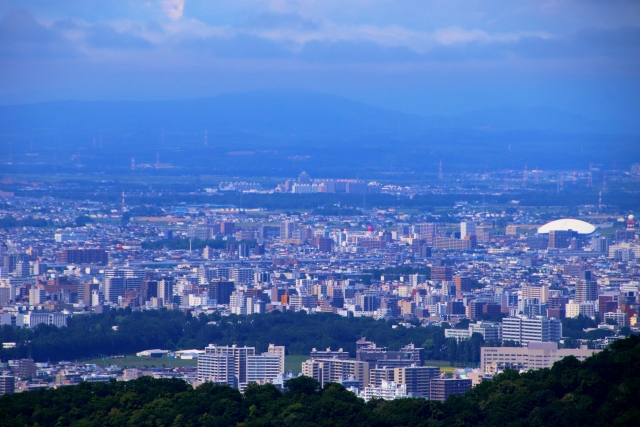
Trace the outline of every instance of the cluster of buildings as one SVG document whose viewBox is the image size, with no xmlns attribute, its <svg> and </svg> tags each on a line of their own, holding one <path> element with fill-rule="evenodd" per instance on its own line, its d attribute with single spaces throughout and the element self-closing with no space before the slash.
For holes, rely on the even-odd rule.
<svg viewBox="0 0 640 427">
<path fill-rule="evenodd" d="M 418 397 L 442 401 L 452 394 L 462 394 L 484 379 L 478 371 L 447 376 L 440 372 L 440 367 L 424 366 L 424 358 L 423 349 L 410 344 L 397 351 L 392 351 L 384 347 L 379 347 L 363 338 L 357 342 L 356 359 L 350 359 L 348 351 L 327 349 L 323 351 L 313 349 L 308 360 L 302 363 L 302 375 L 316 379 L 322 386 L 330 382 L 339 383 L 366 400 L 377 398 L 389 400 L 406 397 Z M 291 377 L 291 373 L 285 374 L 284 368 L 285 348 L 271 344 L 266 352 L 258 355 L 254 347 L 225 346 L 209 345 L 198 358 L 197 380 L 229 385 L 242 391 L 251 383 L 263 384 L 268 383 L 281 387 L 286 379 Z"/>
<path fill-rule="evenodd" d="M 197 384 L 196 367 L 190 366 L 173 368 L 160 366 L 129 368 L 122 367 L 116 363 L 106 366 L 83 362 L 36 363 L 31 359 L 21 359 L 17 360 L 9 360 L 0 364 L 0 395 L 17 393 L 78 384 L 82 382 L 94 382 L 127 381 L 136 379 L 142 376 L 149 376 L 155 378 L 177 378 L 182 379 L 193 384 Z"/>
<path fill-rule="evenodd" d="M 248 315 L 278 311 L 326 312 L 346 316 L 394 319 L 409 327 L 450 324 L 446 337 L 464 341 L 479 333 L 487 346 L 482 355 L 482 374 L 498 372 L 507 367 L 526 369 L 551 362 L 569 353 L 581 357 L 639 329 L 640 243 L 634 217 L 626 215 L 602 215 L 582 209 L 583 220 L 567 219 L 546 222 L 536 210 L 515 207 L 491 208 L 461 203 L 446 212 L 415 214 L 396 212 L 394 208 L 365 210 L 359 215 L 304 213 L 273 213 L 241 210 L 234 207 L 178 204 L 147 215 L 120 205 L 86 201 L 76 202 L 11 197 L 3 200 L 0 216 L 10 215 L 18 220 L 41 219 L 60 226 L 8 228 L 0 231 L 0 325 L 28 328 L 41 324 L 64 326 L 70 317 L 123 307 L 135 310 L 175 309 L 226 315 Z M 313 356 L 305 365 L 305 371 L 322 383 L 348 372 L 358 393 L 415 394 L 417 389 L 402 378 L 424 375 L 423 360 L 412 360 L 416 366 L 380 366 L 367 360 L 345 361 L 332 353 L 325 358 Z M 247 354 L 242 368 L 234 362 L 234 377 L 215 374 L 205 376 L 243 389 L 249 380 L 270 381 L 283 373 L 281 360 L 275 373 L 277 353 Z M 590 348 L 567 349 L 562 318 L 592 317 L 606 338 L 577 342 Z M 214 366 L 230 365 L 233 354 L 218 353 L 215 345 L 204 352 Z M 303 174 L 294 185 L 320 185 Z M 372 372 L 383 368 L 391 371 L 372 382 Z M 70 226 L 80 217 L 91 219 L 84 225 Z M 361 188 L 344 181 L 345 191 Z M 455 326 L 468 319 L 465 328 Z M 494 342 L 508 347 L 489 347 Z"/>
</svg>

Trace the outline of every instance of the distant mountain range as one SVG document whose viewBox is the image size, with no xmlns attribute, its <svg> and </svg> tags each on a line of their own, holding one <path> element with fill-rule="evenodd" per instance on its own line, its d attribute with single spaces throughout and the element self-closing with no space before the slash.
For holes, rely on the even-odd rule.
<svg viewBox="0 0 640 427">
<path fill-rule="evenodd" d="M 213 133 L 244 132 L 266 135 L 285 133 L 304 134 L 367 134 L 381 132 L 419 132 L 431 129 L 451 129 L 547 131 L 569 133 L 636 133 L 640 130 L 629 126 L 624 127 L 545 107 L 522 108 L 518 107 L 489 108 L 446 117 L 413 115 L 370 105 L 335 96 L 295 91 L 258 91 L 241 93 L 227 93 L 210 98 L 164 101 L 62 101 L 20 105 L 0 106 L 0 133 L 5 135 L 38 132 L 68 132 L 155 131 L 159 130 L 200 132 L 206 130 Z"/>
<path fill-rule="evenodd" d="M 95 171 L 130 168 L 132 157 L 140 164 L 151 164 L 161 160 L 195 173 L 247 175 L 291 175 L 306 170 L 318 175 L 355 176 L 361 172 L 374 173 L 435 173 L 439 161 L 443 159 L 447 171 L 479 171 L 530 167 L 586 169 L 590 162 L 608 169 L 615 163 L 624 169 L 640 160 L 640 131 L 544 107 L 530 108 L 504 107 L 475 111 L 448 117 L 413 115 L 328 95 L 291 91 L 260 91 L 241 93 L 229 93 L 210 98 L 166 101 L 65 101 L 6 106 L 0 106 L 0 163 L 12 164 L 9 170 L 28 172 L 37 167 L 43 174 L 64 166 Z"/>
</svg>

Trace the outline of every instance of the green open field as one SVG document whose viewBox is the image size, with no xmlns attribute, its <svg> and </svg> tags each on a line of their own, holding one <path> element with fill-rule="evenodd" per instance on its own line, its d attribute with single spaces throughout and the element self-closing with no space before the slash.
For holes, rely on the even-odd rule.
<svg viewBox="0 0 640 427">
<path fill-rule="evenodd" d="M 285 371 L 291 371 L 295 374 L 301 373 L 301 364 L 310 358 L 309 355 L 285 355 Z"/>
<path fill-rule="evenodd" d="M 433 366 L 440 367 L 441 372 L 452 372 L 457 368 L 450 366 L 450 362 L 446 361 L 426 360 L 425 359 L 424 365 L 427 366 Z"/>
<path fill-rule="evenodd" d="M 182 367 L 197 366 L 197 359 L 190 360 L 161 358 L 151 358 L 132 356 L 128 356 L 121 358 L 91 359 L 90 360 L 82 361 L 83 363 L 100 365 L 103 366 L 113 366 L 115 365 L 123 367 L 152 367 L 156 366 L 177 367 Z"/>
</svg>

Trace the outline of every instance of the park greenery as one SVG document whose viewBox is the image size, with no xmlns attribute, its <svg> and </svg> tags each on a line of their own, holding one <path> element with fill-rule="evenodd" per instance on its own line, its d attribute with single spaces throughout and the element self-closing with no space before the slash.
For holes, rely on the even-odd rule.
<svg viewBox="0 0 640 427">
<path fill-rule="evenodd" d="M 304 312 L 277 312 L 259 315 L 241 316 L 200 315 L 196 317 L 186 312 L 165 310 L 133 311 L 129 309 L 119 309 L 100 314 L 77 315 L 69 319 L 68 326 L 59 328 L 54 326 L 41 324 L 32 329 L 20 329 L 5 325 L 0 330 L 0 342 L 17 342 L 16 348 L 4 348 L 0 350 L 0 360 L 5 360 L 30 357 L 39 362 L 97 358 L 132 354 L 145 350 L 159 348 L 170 350 L 187 349 L 201 349 L 212 343 L 223 345 L 237 344 L 256 347 L 257 351 L 266 351 L 270 343 L 286 346 L 288 354 L 308 354 L 314 348 L 324 349 L 330 347 L 335 350 L 342 348 L 355 358 L 355 341 L 363 337 L 391 349 L 397 349 L 410 343 L 425 349 L 425 360 L 448 360 L 453 365 L 477 365 L 480 360 L 480 348 L 484 343 L 481 335 L 476 335 L 470 340 L 459 342 L 444 337 L 444 327 L 402 327 L 395 321 L 375 320 L 369 317 L 349 318 L 327 313 L 308 315 Z"/>
<path fill-rule="evenodd" d="M 386 401 L 373 399 L 366 403 L 337 383 L 326 383 L 322 389 L 316 379 L 299 377 L 286 381 L 284 392 L 270 384 L 249 386 L 244 394 L 230 387 L 206 383 L 195 388 L 178 379 L 155 379 L 144 377 L 129 382 L 91 383 L 10 395 L 0 396 L 0 425 L 8 427 L 43 426 L 222 426 L 254 427 L 263 426 L 312 426 L 423 427 L 456 426 L 546 427 L 636 426 L 640 414 L 640 338 L 634 336 L 614 343 L 607 349 L 581 362 L 571 356 L 555 363 L 552 368 L 522 373 L 507 371 L 488 381 L 483 382 L 462 396 L 451 396 L 444 403 L 417 398 L 409 398 Z"/>
</svg>

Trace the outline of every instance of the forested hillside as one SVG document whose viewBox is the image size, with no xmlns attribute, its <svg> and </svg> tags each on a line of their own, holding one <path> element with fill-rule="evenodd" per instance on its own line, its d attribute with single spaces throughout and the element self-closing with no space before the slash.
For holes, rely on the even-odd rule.
<svg viewBox="0 0 640 427">
<path fill-rule="evenodd" d="M 270 343 L 286 346 L 289 354 L 308 354 L 312 348 L 343 348 L 355 357 L 355 341 L 363 336 L 379 345 L 397 349 L 409 343 L 424 347 L 426 359 L 449 360 L 453 363 L 473 364 L 479 363 L 480 347 L 483 343 L 482 336 L 476 335 L 469 341 L 458 343 L 453 339 L 444 339 L 444 327 L 419 327 L 409 328 L 398 326 L 397 322 L 377 321 L 371 318 L 347 318 L 332 314 L 323 313 L 311 315 L 300 312 L 273 313 L 260 315 L 223 317 L 216 315 L 194 317 L 181 311 L 155 310 L 133 312 L 129 309 L 120 309 L 101 314 L 77 315 L 70 319 L 67 327 L 58 328 L 54 326 L 40 325 L 33 329 L 17 329 L 7 325 L 0 329 L 0 342 L 18 342 L 17 348 L 0 349 L 0 360 L 31 357 L 36 361 L 57 361 L 130 354 L 148 349 L 159 348 L 171 350 L 196 348 L 201 349 L 211 343 L 255 346 L 258 351 L 265 351 Z"/>
<path fill-rule="evenodd" d="M 287 382 L 287 391 L 283 393 L 271 385 L 250 386 L 244 395 L 229 387 L 206 384 L 194 389 L 181 380 L 156 380 L 146 377 L 130 382 L 90 383 L 0 397 L 0 425 L 8 427 L 43 426 L 255 426 L 350 426 L 385 427 L 494 426 L 498 427 L 571 426 L 581 427 L 600 426 L 637 426 L 640 414 L 640 339 L 636 336 L 614 343 L 610 348 L 582 362 L 569 357 L 547 369 L 520 374 L 509 371 L 481 384 L 464 395 L 451 397 L 445 403 L 416 399 L 403 399 L 392 401 L 375 400 L 365 403 L 340 385 L 329 383 L 322 390 L 312 378 L 300 377 Z"/>
</svg>

